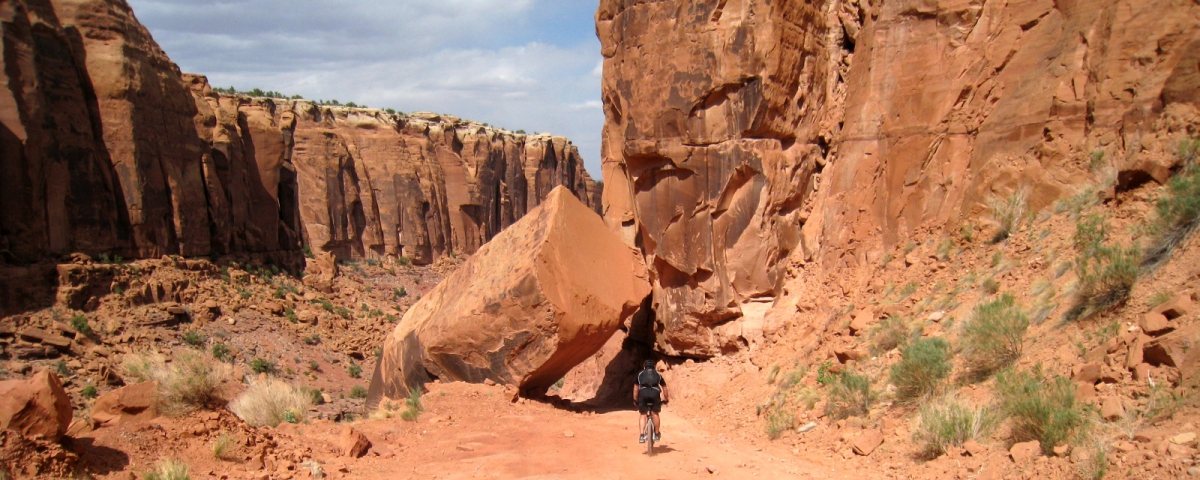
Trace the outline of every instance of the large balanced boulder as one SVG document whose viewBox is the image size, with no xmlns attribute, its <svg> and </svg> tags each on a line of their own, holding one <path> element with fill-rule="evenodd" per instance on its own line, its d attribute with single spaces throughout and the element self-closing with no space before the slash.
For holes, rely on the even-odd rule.
<svg viewBox="0 0 1200 480">
<path fill-rule="evenodd" d="M 49 441 L 58 441 L 66 432 L 72 419 L 72 410 L 70 400 L 57 374 L 47 371 L 43 371 L 26 380 L 11 380 L 0 382 L 0 429 L 13 430 L 28 438 L 40 437 Z"/>
<path fill-rule="evenodd" d="M 376 404 L 381 397 L 399 398 L 433 379 L 475 382 L 491 381 L 518 386 L 523 394 L 539 394 L 563 377 L 570 369 L 597 352 L 627 318 L 634 314 L 650 291 L 644 264 L 639 255 L 605 227 L 600 217 L 564 188 L 556 188 L 539 207 L 490 241 L 456 271 L 410 309 L 385 342 L 382 356 L 371 384 L 369 404 Z"/>
</svg>

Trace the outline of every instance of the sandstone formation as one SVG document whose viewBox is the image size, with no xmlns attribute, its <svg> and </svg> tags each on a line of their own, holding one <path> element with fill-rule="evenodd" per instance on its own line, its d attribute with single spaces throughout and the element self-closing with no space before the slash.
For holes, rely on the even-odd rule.
<svg viewBox="0 0 1200 480">
<path fill-rule="evenodd" d="M 144 382 L 119 388 L 103 395 L 96 399 L 92 409 L 91 418 L 95 427 L 120 425 L 120 424 L 150 420 L 158 416 L 158 382 Z"/>
<path fill-rule="evenodd" d="M 315 105 L 311 103 L 214 94 L 203 76 L 181 74 L 123 0 L 9 0 L 0 5 L 0 23 L 4 32 L 0 100 L 0 247 L 0 311 L 14 311 L 54 300 L 38 293 L 54 282 L 54 263 L 73 251 L 126 259 L 164 256 L 254 256 L 296 271 L 303 267 L 302 247 L 335 253 L 339 258 L 406 257 L 421 264 L 452 253 L 470 253 L 537 204 L 556 186 L 565 185 L 588 205 L 599 208 L 599 187 L 584 170 L 578 151 L 565 137 L 519 135 L 451 117 L 426 114 L 390 115 L 378 110 Z"/>
<path fill-rule="evenodd" d="M 540 206 L 485 245 L 456 271 L 410 309 L 384 343 L 383 353 L 371 384 L 368 404 L 376 404 L 383 397 L 399 399 L 433 379 L 479 382 L 489 381 L 518 386 L 526 395 L 542 393 L 576 365 L 598 351 L 625 320 L 633 316 L 649 291 L 645 269 L 639 257 L 604 226 L 600 218 L 564 188 L 556 188 Z"/>
<path fill-rule="evenodd" d="M 772 298 L 785 317 L 822 300 L 786 295 L 793 278 L 875 267 L 888 249 L 923 231 L 954 232 L 984 215 L 986 200 L 1026 191 L 1032 212 L 1094 184 L 1127 189 L 1149 181 L 1163 182 L 1176 162 L 1176 142 L 1199 131 L 1200 4 L 1168 0 L 1138 2 L 1019 0 L 992 2 L 928 2 L 887 0 L 644 2 L 603 0 L 595 17 L 604 57 L 604 217 L 609 227 L 643 251 L 653 277 L 655 313 L 665 332 L 657 337 L 659 352 L 703 358 L 746 346 L 747 303 Z M 835 286 L 844 292 L 867 287 L 840 274 Z M 770 322 L 779 314 L 756 311 Z"/>
<path fill-rule="evenodd" d="M 58 441 L 66 432 L 72 419 L 72 412 L 70 400 L 57 374 L 47 371 L 42 371 L 27 380 L 9 380 L 0 382 L 0 429 L 13 430 L 27 438 L 39 437 L 48 441 Z"/>
</svg>

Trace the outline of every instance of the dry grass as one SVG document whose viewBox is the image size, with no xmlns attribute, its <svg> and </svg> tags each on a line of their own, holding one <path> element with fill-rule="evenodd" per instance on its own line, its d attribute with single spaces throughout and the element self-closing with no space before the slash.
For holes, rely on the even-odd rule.
<svg viewBox="0 0 1200 480">
<path fill-rule="evenodd" d="M 185 413 L 192 410 L 213 406 L 220 403 L 220 391 L 222 384 L 231 378 L 231 367 L 198 353 L 187 352 L 180 355 L 173 361 L 168 363 L 162 355 L 153 353 L 132 353 L 125 356 L 122 366 L 125 376 L 142 382 L 149 381 L 158 382 L 159 403 L 165 412 L 175 414 Z"/>
<path fill-rule="evenodd" d="M 1008 238 L 1014 231 L 1026 213 L 1028 192 L 1023 187 L 1015 191 L 1006 198 L 990 197 L 987 201 L 987 206 L 990 211 L 991 219 L 996 225 L 997 230 L 991 240 L 992 244 L 998 243 Z"/>
<path fill-rule="evenodd" d="M 974 406 L 951 397 L 946 397 L 922 406 L 920 410 L 920 424 L 913 434 L 913 440 L 921 447 L 921 456 L 925 458 L 933 458 L 945 453 L 947 446 L 961 446 L 969 440 L 982 438 L 991 433 L 998 425 L 1001 419 L 992 408 Z"/>
<path fill-rule="evenodd" d="M 299 389 L 294 388 L 285 382 L 268 378 L 266 381 L 252 383 L 248 389 L 230 404 L 230 409 L 240 418 L 252 426 L 276 426 L 284 422 L 296 423 L 304 419 L 306 413 L 312 404 L 311 395 Z"/>
<path fill-rule="evenodd" d="M 190 478 L 188 465 L 178 460 L 163 459 L 159 461 L 153 470 L 143 474 L 143 480 L 189 480 Z"/>
<path fill-rule="evenodd" d="M 218 460 L 224 461 L 228 460 L 231 450 L 234 446 L 235 443 L 233 438 L 227 434 L 221 434 L 214 442 L 212 445 L 212 453 L 214 458 Z"/>
</svg>

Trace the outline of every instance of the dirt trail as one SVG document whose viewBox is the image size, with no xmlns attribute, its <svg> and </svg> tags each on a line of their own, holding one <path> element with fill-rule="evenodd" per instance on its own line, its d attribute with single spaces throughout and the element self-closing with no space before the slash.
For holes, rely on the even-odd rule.
<svg viewBox="0 0 1200 480">
<path fill-rule="evenodd" d="M 617 411 L 602 413 L 575 413 L 543 404 L 529 402 L 513 404 L 504 399 L 502 388 L 460 384 L 436 385 L 425 398 L 427 412 L 415 423 L 394 419 L 361 422 L 355 426 L 376 443 L 375 453 L 347 465 L 349 476 L 356 478 L 426 478 L 449 479 L 496 478 L 665 479 L 714 476 L 710 467 L 722 478 L 859 478 L 823 465 L 731 442 L 700 429 L 667 408 L 663 415 L 663 438 L 654 456 L 647 456 L 637 440 L 637 416 L 635 411 Z M 318 429 L 335 427 L 331 425 L 309 427 Z"/>
</svg>

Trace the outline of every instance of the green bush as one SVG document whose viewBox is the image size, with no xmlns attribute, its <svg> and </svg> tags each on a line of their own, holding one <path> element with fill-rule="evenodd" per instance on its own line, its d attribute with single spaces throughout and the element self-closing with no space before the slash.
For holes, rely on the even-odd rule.
<svg viewBox="0 0 1200 480">
<path fill-rule="evenodd" d="M 348 368 L 348 372 L 351 378 L 360 378 L 361 376 L 362 370 L 361 366 L 351 361 L 351 362 Z"/>
<path fill-rule="evenodd" d="M 1090 215 L 1081 218 L 1078 223 L 1074 240 L 1077 253 L 1075 264 L 1076 273 L 1079 279 L 1079 284 L 1073 306 L 1066 314 L 1064 319 L 1069 322 L 1086 319 L 1110 308 L 1122 305 L 1128 300 L 1139 275 L 1139 267 L 1140 251 L 1135 247 L 1128 248 L 1106 244 L 1107 226 L 1104 218 L 1097 215 Z"/>
<path fill-rule="evenodd" d="M 890 381 L 898 388 L 896 394 L 899 401 L 909 403 L 919 400 L 935 393 L 952 371 L 950 360 L 950 345 L 942 338 L 922 338 L 914 341 L 903 349 L 901 361 L 891 367 Z"/>
<path fill-rule="evenodd" d="M 349 398 L 354 399 L 359 399 L 366 398 L 368 392 L 366 388 L 360 385 L 356 385 L 350 390 Z"/>
<path fill-rule="evenodd" d="M 269 373 L 274 373 L 276 370 L 276 364 L 265 359 L 261 358 L 256 358 L 251 361 L 250 366 L 253 371 L 258 374 Z"/>
<path fill-rule="evenodd" d="M 202 333 L 197 330 L 191 330 L 184 333 L 182 337 L 183 341 L 188 344 L 194 346 L 200 346 L 206 341 L 206 337 Z"/>
<path fill-rule="evenodd" d="M 303 342 L 308 345 L 315 345 L 320 343 L 321 339 L 319 334 L 314 333 L 314 334 L 302 338 Z"/>
<path fill-rule="evenodd" d="M 94 331 L 90 326 L 87 318 L 83 316 L 75 316 L 70 319 L 70 325 L 78 332 L 88 337 L 94 336 Z"/>
<path fill-rule="evenodd" d="M 1144 267 L 1154 268 L 1166 261 L 1174 250 L 1179 245 L 1200 226 L 1200 170 L 1190 164 L 1182 173 L 1171 178 L 1166 194 L 1157 201 L 1156 208 L 1156 215 L 1150 224 L 1148 229 L 1153 237 L 1143 262 Z M 1195 159 L 1195 152 L 1181 143 L 1180 157 L 1187 155 L 1184 159 L 1191 158 L 1191 164 Z"/>
<path fill-rule="evenodd" d="M 916 326 L 907 317 L 892 315 L 882 321 L 871 329 L 869 337 L 873 352 L 879 353 L 886 352 L 895 348 L 904 346 L 912 339 L 920 336 L 922 330 L 920 326 Z"/>
<path fill-rule="evenodd" d="M 981 380 L 995 372 L 1014 363 L 1022 354 L 1024 336 L 1029 326 L 1029 319 L 1016 303 L 1012 294 L 1004 294 L 999 299 L 976 306 L 970 319 L 964 324 L 961 339 L 962 354 L 970 376 L 975 380 Z"/>
<path fill-rule="evenodd" d="M 410 390 L 409 396 L 405 402 L 406 409 L 401 414 L 401 418 L 406 421 L 416 421 L 424 409 L 421 399 L 421 391 L 418 387 Z"/>
<path fill-rule="evenodd" d="M 226 361 L 230 359 L 231 350 L 226 344 L 219 342 L 213 344 L 211 351 L 213 357 L 219 360 Z"/>
<path fill-rule="evenodd" d="M 826 407 L 826 414 L 836 420 L 842 419 L 852 416 L 860 416 L 865 415 L 869 412 L 871 404 L 877 399 L 877 394 L 872 390 L 870 381 L 866 376 L 847 371 L 838 374 L 831 386 Z"/>
<path fill-rule="evenodd" d="M 920 449 L 920 456 L 924 458 L 934 458 L 946 452 L 946 448 L 950 446 L 960 447 L 969 440 L 982 438 L 994 430 L 1000 419 L 991 408 L 983 407 L 976 407 L 952 398 L 946 398 L 920 407 L 919 425 L 913 433 L 913 439 Z"/>
<path fill-rule="evenodd" d="M 1061 376 L 1047 377 L 1039 365 L 1028 371 L 1004 370 L 997 375 L 996 388 L 1000 401 L 1000 410 L 1011 419 L 1011 433 L 1013 442 L 1038 440 L 1044 453 L 1051 454 L 1054 447 L 1071 440 L 1084 423 L 1083 409 L 1075 400 L 1075 385 L 1069 380 Z"/>
<path fill-rule="evenodd" d="M 86 399 L 91 399 L 97 397 L 97 391 L 96 387 L 92 385 L 87 385 L 89 386 L 84 387 L 81 392 L 81 396 Z"/>
</svg>

